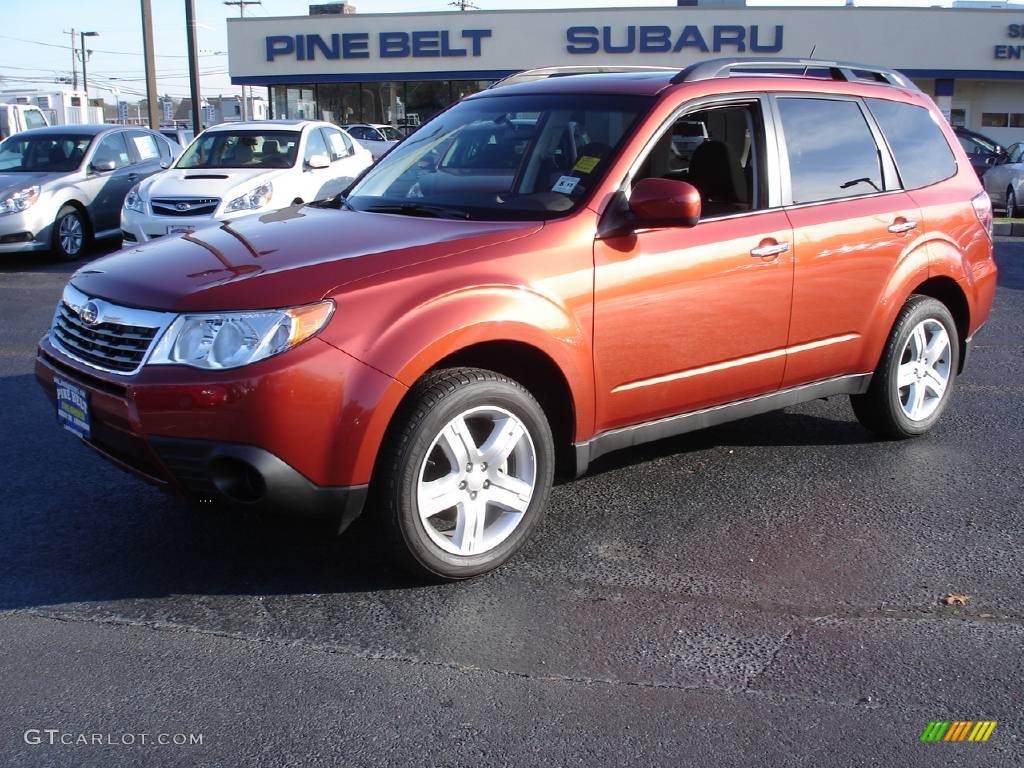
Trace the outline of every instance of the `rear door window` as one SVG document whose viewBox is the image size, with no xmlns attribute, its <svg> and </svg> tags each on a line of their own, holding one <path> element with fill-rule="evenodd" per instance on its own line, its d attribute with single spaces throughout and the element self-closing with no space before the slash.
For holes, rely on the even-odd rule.
<svg viewBox="0 0 1024 768">
<path fill-rule="evenodd" d="M 881 99 L 867 99 L 867 104 L 882 130 L 893 154 L 904 189 L 915 189 L 931 185 L 951 177 L 957 172 L 956 160 L 933 113 L 924 107 Z"/>
<path fill-rule="evenodd" d="M 793 203 L 798 204 L 840 199 L 882 192 L 884 188 L 879 150 L 859 103 L 852 100 L 784 97 L 777 100 L 789 162 Z"/>
<path fill-rule="evenodd" d="M 133 131 L 129 133 L 129 139 L 136 152 L 140 162 L 144 162 L 158 158 L 160 155 L 160 149 L 157 140 L 153 135 L 139 131 Z"/>
</svg>

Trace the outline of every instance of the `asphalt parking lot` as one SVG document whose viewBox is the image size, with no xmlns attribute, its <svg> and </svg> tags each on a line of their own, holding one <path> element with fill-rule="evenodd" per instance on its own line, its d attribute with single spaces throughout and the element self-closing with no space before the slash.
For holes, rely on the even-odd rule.
<svg viewBox="0 0 1024 768">
<path fill-rule="evenodd" d="M 31 376 L 34 349 L 72 266 L 6 257 L 0 270 L 0 766 L 578 765 L 757 766 L 1021 766 L 1024 757 L 1024 243 L 999 242 L 1000 286 L 995 306 L 943 421 L 930 435 L 912 442 L 874 442 L 855 422 L 846 398 L 818 402 L 605 458 L 581 481 L 556 487 L 548 520 L 526 552 L 494 575 L 454 586 L 418 586 L 385 565 L 365 536 L 332 540 L 286 525 L 195 514 L 107 464 L 63 432 Z M 923 744 L 919 736 L 931 720 L 997 720 L 989 742 Z M 142 745 L 142 734 L 200 734 L 202 744 Z M 62 736 L 102 734 L 102 744 L 60 744 Z M 951 591 L 971 596 L 966 607 L 944 607 L 939 599 Z"/>
</svg>

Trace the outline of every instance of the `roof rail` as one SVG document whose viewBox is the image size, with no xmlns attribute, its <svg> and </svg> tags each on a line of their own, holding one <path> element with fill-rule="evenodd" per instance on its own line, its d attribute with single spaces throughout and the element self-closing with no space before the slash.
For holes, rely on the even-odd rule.
<svg viewBox="0 0 1024 768">
<path fill-rule="evenodd" d="M 747 57 L 743 58 L 718 58 L 695 63 L 678 72 L 671 82 L 675 84 L 742 75 L 770 75 L 772 70 L 792 69 L 796 70 L 827 69 L 831 79 L 851 82 L 869 80 L 911 90 L 920 90 L 909 78 L 895 70 L 871 65 L 806 58 L 764 57 Z M 768 72 L 754 72 L 742 73 L 744 69 L 770 70 Z M 870 77 L 866 78 L 857 73 L 865 73 Z"/>
<path fill-rule="evenodd" d="M 605 73 L 677 72 L 679 68 L 660 66 L 590 65 L 568 65 L 566 66 L 551 66 L 527 70 L 510 75 L 492 84 L 490 88 L 534 81 L 555 77 L 584 74 Z"/>
</svg>

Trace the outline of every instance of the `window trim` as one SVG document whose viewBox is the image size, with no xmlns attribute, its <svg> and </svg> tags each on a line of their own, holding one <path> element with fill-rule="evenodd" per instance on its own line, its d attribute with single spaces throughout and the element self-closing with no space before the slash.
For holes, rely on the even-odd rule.
<svg viewBox="0 0 1024 768">
<path fill-rule="evenodd" d="M 840 203 L 865 198 L 882 196 L 902 192 L 903 190 L 890 149 L 878 125 L 861 97 L 842 94 L 793 92 L 782 94 L 773 93 L 769 95 L 773 118 L 776 124 L 776 132 L 780 162 L 780 179 L 782 186 L 783 207 L 791 209 L 827 204 Z M 789 156 L 779 102 L 783 99 L 800 99 L 804 100 L 853 102 L 857 105 L 874 141 L 879 161 L 883 190 L 829 199 L 797 203 L 793 201 Z"/>
<path fill-rule="evenodd" d="M 677 106 L 643 145 L 617 189 L 629 200 L 634 179 L 650 153 L 677 121 L 693 112 L 716 108 L 757 104 L 761 112 L 761 119 L 765 135 L 763 156 L 764 168 L 762 173 L 767 200 L 765 207 L 709 218 L 702 217 L 698 225 L 705 221 L 718 221 L 761 214 L 783 207 L 782 188 L 780 184 L 780 157 L 775 122 L 769 109 L 770 105 L 767 93 L 749 92 L 711 95 L 688 100 Z"/>
</svg>

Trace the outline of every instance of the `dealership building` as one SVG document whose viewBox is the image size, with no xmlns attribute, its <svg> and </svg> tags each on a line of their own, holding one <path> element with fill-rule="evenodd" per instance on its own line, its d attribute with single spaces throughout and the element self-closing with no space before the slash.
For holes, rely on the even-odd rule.
<svg viewBox="0 0 1024 768">
<path fill-rule="evenodd" d="M 418 124 L 455 101 L 519 70 L 556 65 L 650 65 L 680 67 L 715 57 L 756 56 L 806 57 L 867 63 L 900 69 L 932 96 L 954 124 L 977 130 L 1007 144 L 1024 139 L 1024 12 L 1009 9 L 837 7 L 746 7 L 727 4 L 631 8 L 561 9 L 390 14 L 361 14 L 342 4 L 313 7 L 309 16 L 230 19 L 228 25 L 230 73 L 233 84 L 266 87 L 274 118 L 322 118 L 339 124 L 358 122 Z"/>
</svg>

